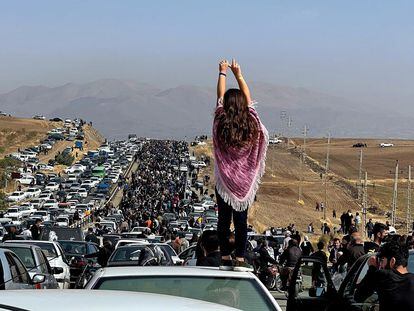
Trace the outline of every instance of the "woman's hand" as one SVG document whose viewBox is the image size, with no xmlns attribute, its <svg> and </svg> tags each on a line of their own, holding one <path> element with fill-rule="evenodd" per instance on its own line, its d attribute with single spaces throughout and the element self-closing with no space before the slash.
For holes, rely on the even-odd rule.
<svg viewBox="0 0 414 311">
<path fill-rule="evenodd" d="M 219 72 L 226 73 L 227 71 L 228 66 L 229 68 L 229 64 L 227 60 L 222 60 L 221 62 L 220 60 L 219 67 Z"/>
<path fill-rule="evenodd" d="M 233 59 L 231 64 L 230 67 L 233 73 L 236 78 L 237 80 L 237 78 L 242 76 L 240 65 L 237 63 L 235 59 Z"/>
</svg>

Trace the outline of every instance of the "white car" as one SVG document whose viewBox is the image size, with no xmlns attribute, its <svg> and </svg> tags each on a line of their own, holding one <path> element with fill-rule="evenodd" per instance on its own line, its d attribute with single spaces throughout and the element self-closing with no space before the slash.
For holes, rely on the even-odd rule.
<svg viewBox="0 0 414 311">
<path fill-rule="evenodd" d="M 38 197 L 38 199 L 42 202 L 46 201 L 46 200 L 50 199 L 51 195 L 51 193 L 41 193 Z"/>
<path fill-rule="evenodd" d="M 27 174 L 23 175 L 20 178 L 16 179 L 17 182 L 23 185 L 27 185 L 34 184 L 36 182 L 34 176 Z"/>
<path fill-rule="evenodd" d="M 23 214 L 21 208 L 18 206 L 14 206 L 9 208 L 8 208 L 6 213 L 4 214 L 4 218 L 11 218 L 9 219 L 18 218 L 22 218 L 23 216 Z"/>
<path fill-rule="evenodd" d="M 28 198 L 34 198 L 38 197 L 41 193 L 41 190 L 38 188 L 30 187 L 32 188 L 29 188 L 25 190 L 26 196 Z"/>
<path fill-rule="evenodd" d="M 112 311 L 116 309 L 125 310 L 130 309 L 138 302 L 142 309 L 151 309 L 151 311 L 162 311 L 166 310 L 183 311 L 195 310 L 204 311 L 235 311 L 236 309 L 222 305 L 199 300 L 185 298 L 168 295 L 160 295 L 142 292 L 142 293 L 114 291 L 89 291 L 77 289 L 65 290 L 56 289 L 40 290 L 32 290 L 26 289 L 23 294 L 20 290 L 7 290 L 7 294 L 4 299 L 2 297 L 2 304 L 6 309 L 2 310 L 21 310 L 44 311 L 53 311 L 57 310 L 61 311 L 84 310 L 84 309 L 106 311 Z"/>
<path fill-rule="evenodd" d="M 69 175 L 68 173 L 67 180 L 72 181 L 77 181 L 78 179 L 77 175 L 70 173 Z"/>
<path fill-rule="evenodd" d="M 40 209 L 42 206 L 44 201 L 38 198 L 35 198 L 29 201 L 32 205 L 34 209 Z"/>
<path fill-rule="evenodd" d="M 42 207 L 44 209 L 57 209 L 58 207 L 58 202 L 54 199 L 50 199 L 45 201 Z"/>
<path fill-rule="evenodd" d="M 204 212 L 205 210 L 205 208 L 199 203 L 195 203 L 193 206 L 193 211 L 196 213 Z"/>
<path fill-rule="evenodd" d="M 76 172 L 74 171 L 80 170 L 82 172 L 86 170 L 86 167 L 81 164 L 75 164 L 70 167 L 69 167 L 63 171 L 66 173 L 66 174 Z"/>
<path fill-rule="evenodd" d="M 61 227 L 68 227 L 69 225 L 69 217 L 67 216 L 60 216 L 58 217 L 57 217 L 56 221 L 58 226 Z"/>
<path fill-rule="evenodd" d="M 49 221 L 50 219 L 49 213 L 46 211 L 40 210 L 42 211 L 37 211 L 29 218 L 37 219 L 41 219 L 43 221 Z"/>
<path fill-rule="evenodd" d="M 380 143 L 380 145 L 379 145 L 381 148 L 392 147 L 395 145 L 392 143 Z"/>
<path fill-rule="evenodd" d="M 54 182 L 52 182 L 48 183 L 45 187 L 45 189 L 47 189 L 53 191 L 57 191 L 59 188 L 59 184 Z"/>
<path fill-rule="evenodd" d="M 20 205 L 21 210 L 23 218 L 24 217 L 28 217 L 35 213 L 38 210 L 36 209 L 35 209 L 31 203 L 27 202 Z"/>
<path fill-rule="evenodd" d="M 54 167 L 46 164 L 41 163 L 37 165 L 38 170 L 42 170 L 53 171 Z"/>
<path fill-rule="evenodd" d="M 83 188 L 79 188 L 77 191 L 77 192 L 81 197 L 86 198 L 88 196 L 88 192 L 87 190 Z"/>
<path fill-rule="evenodd" d="M 154 266 L 143 266 L 138 269 L 135 267 L 108 267 L 97 270 L 93 277 L 86 285 L 85 289 L 103 290 L 101 289 L 110 290 L 133 291 L 140 292 L 144 291 L 156 294 L 166 294 L 171 293 L 171 289 L 174 288 L 174 295 L 186 298 L 190 298 L 228 306 L 238 309 L 249 310 L 273 310 L 280 311 L 282 310 L 274 298 L 262 283 L 253 273 L 249 272 L 221 271 L 217 268 L 207 267 L 180 267 L 170 266 L 166 267 Z"/>
<path fill-rule="evenodd" d="M 12 193 L 7 197 L 7 201 L 14 202 L 18 202 L 23 200 L 26 199 L 27 196 L 25 192 L 21 191 L 16 191 Z"/>
<path fill-rule="evenodd" d="M 279 144 L 283 142 L 281 139 L 277 138 L 270 138 L 269 140 L 269 144 Z"/>
</svg>

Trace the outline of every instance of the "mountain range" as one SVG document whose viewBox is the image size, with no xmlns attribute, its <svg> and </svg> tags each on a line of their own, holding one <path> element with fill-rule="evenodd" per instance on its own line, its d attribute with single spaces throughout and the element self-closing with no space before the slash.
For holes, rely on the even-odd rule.
<svg viewBox="0 0 414 311">
<path fill-rule="evenodd" d="M 35 86 L 23 86 L 4 94 L 0 94 L 0 110 L 16 116 L 25 117 L 41 114 L 47 117 L 73 118 L 78 117 L 90 122 L 108 138 L 123 138 L 129 133 L 135 133 L 141 136 L 160 138 L 181 138 L 210 133 L 216 98 L 215 88 L 186 85 L 165 89 L 152 85 L 128 80 L 104 79 L 84 84 L 69 83 L 57 87 Z M 310 128 L 309 135 L 315 137 L 326 136 L 328 131 L 335 137 L 351 137 L 412 138 L 414 134 L 411 124 L 411 116 L 380 109 L 374 105 L 369 106 L 343 98 L 302 88 L 275 85 L 267 83 L 253 82 L 250 86 L 253 97 L 257 102 L 257 108 L 263 122 L 270 132 L 287 132 L 286 121 L 281 121 L 281 114 L 284 110 L 293 120 L 289 133 L 296 136 L 301 135 L 301 129 L 305 124 Z"/>
</svg>

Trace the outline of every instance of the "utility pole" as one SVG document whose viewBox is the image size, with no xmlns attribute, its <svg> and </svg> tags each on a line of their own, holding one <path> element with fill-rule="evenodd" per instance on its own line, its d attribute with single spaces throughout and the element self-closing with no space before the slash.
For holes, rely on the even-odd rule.
<svg viewBox="0 0 414 311">
<path fill-rule="evenodd" d="M 391 220 L 391 224 L 394 228 L 395 227 L 396 217 L 397 204 L 398 196 L 398 170 L 399 164 L 398 166 L 398 161 L 397 159 L 395 172 L 394 187 L 393 192 L 392 207 Z"/>
<path fill-rule="evenodd" d="M 409 165 L 408 170 L 408 180 L 407 199 L 407 213 L 406 218 L 407 216 L 406 223 L 406 227 L 407 235 L 410 231 L 411 223 L 412 222 L 411 211 L 411 165 Z"/>
<path fill-rule="evenodd" d="M 363 220 L 363 227 L 364 237 L 366 233 L 365 227 L 367 222 L 367 216 L 366 218 L 368 205 L 367 198 L 368 193 L 367 182 L 367 173 L 365 170 L 365 175 L 363 187 L 362 206 L 363 206 L 362 210 Z"/>
<path fill-rule="evenodd" d="M 288 116 L 287 121 L 287 148 L 291 147 L 290 146 L 290 129 L 292 125 L 292 120 L 291 116 Z"/>
<path fill-rule="evenodd" d="M 281 111 L 280 114 L 281 125 L 282 127 L 281 132 L 282 130 L 281 136 L 283 137 L 285 136 L 284 129 L 285 121 L 287 116 L 286 111 Z"/>
<path fill-rule="evenodd" d="M 362 179 L 362 169 L 363 155 L 363 151 L 361 148 L 359 158 L 359 166 L 358 183 L 358 188 L 357 186 L 358 192 L 358 202 L 361 202 L 362 197 L 361 197 Z"/>
<path fill-rule="evenodd" d="M 304 181 L 303 172 L 303 166 L 305 161 L 306 153 L 306 143 L 307 133 L 308 129 L 306 125 L 305 125 L 303 133 L 303 144 L 300 157 L 300 172 L 299 191 L 298 190 L 299 194 L 298 200 L 300 203 L 303 199 L 302 197 L 303 189 L 303 179 Z"/>
<path fill-rule="evenodd" d="M 325 172 L 324 180 L 325 186 L 325 199 L 323 211 L 323 219 L 326 220 L 326 210 L 328 206 L 327 190 L 328 177 L 329 165 L 330 148 L 330 144 L 331 138 L 330 133 L 328 133 L 327 151 L 326 155 Z"/>
</svg>

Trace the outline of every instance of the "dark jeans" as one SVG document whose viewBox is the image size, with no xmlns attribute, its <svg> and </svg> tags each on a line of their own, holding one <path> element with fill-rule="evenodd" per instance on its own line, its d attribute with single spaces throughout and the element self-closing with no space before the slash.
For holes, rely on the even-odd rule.
<svg viewBox="0 0 414 311">
<path fill-rule="evenodd" d="M 220 246 L 221 256 L 226 256 L 230 255 L 232 250 L 229 240 L 231 231 L 230 232 L 230 227 L 232 219 L 233 218 L 234 225 L 235 229 L 235 257 L 244 257 L 245 255 L 247 239 L 247 210 L 240 212 L 236 211 L 221 198 L 221 197 L 216 190 L 216 195 L 218 207 L 218 224 L 217 228 Z"/>
</svg>

